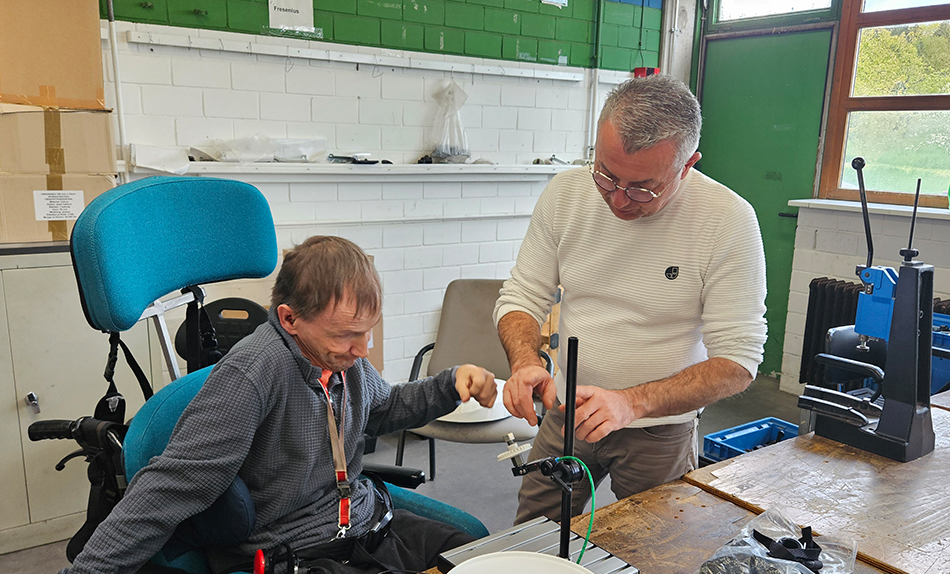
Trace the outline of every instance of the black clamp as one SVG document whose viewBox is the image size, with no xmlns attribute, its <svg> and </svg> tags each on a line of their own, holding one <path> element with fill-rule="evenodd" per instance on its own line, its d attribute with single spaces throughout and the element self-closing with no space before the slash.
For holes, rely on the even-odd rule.
<svg viewBox="0 0 950 574">
<path fill-rule="evenodd" d="M 798 562 L 816 573 L 824 566 L 820 559 L 821 547 L 813 541 L 811 526 L 802 528 L 802 537 L 798 539 L 790 537 L 783 537 L 776 541 L 755 530 L 752 531 L 753 537 L 769 550 L 768 556 L 776 558 Z"/>
</svg>

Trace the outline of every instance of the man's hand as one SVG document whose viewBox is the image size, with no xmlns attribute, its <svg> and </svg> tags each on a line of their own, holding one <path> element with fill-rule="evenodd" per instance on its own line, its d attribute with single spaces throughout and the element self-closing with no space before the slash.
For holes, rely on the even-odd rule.
<svg viewBox="0 0 950 574">
<path fill-rule="evenodd" d="M 577 387 L 576 394 L 575 429 L 575 438 L 591 443 L 599 441 L 615 430 L 625 427 L 638 418 L 631 399 L 630 393 L 622 391 L 614 391 L 586 385 Z M 565 412 L 565 405 L 560 405 L 560 411 Z"/>
<path fill-rule="evenodd" d="M 497 386 L 495 382 L 494 374 L 478 366 L 467 364 L 459 367 L 456 371 L 456 388 L 463 403 L 474 397 L 480 405 L 487 408 L 493 406 L 497 393 Z"/>
<path fill-rule="evenodd" d="M 548 371 L 541 366 L 530 365 L 518 369 L 513 373 L 504 386 L 503 398 L 505 407 L 513 416 L 524 419 L 533 426 L 538 426 L 538 419 L 534 407 L 533 396 L 534 392 L 541 397 L 543 405 L 548 409 L 553 408 L 556 397 L 556 386 Z"/>
</svg>

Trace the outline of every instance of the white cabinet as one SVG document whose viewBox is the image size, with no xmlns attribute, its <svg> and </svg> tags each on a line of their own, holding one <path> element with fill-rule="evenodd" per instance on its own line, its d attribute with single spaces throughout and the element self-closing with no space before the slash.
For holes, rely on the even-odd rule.
<svg viewBox="0 0 950 574">
<path fill-rule="evenodd" d="M 62 458 L 79 447 L 74 441 L 58 440 L 30 442 L 26 429 L 37 420 L 62 419 L 71 420 L 91 415 L 108 386 L 103 376 L 109 349 L 108 336 L 90 327 L 83 314 L 69 253 L 44 254 L 0 256 L 0 485 L 0 554 L 72 537 L 84 521 L 89 489 L 86 463 L 80 457 L 69 462 L 61 473 L 53 467 Z M 121 335 L 157 391 L 169 380 L 153 323 L 142 321 Z M 207 301 L 228 297 L 243 297 L 267 306 L 274 276 L 262 279 L 233 281 L 206 286 Z M 142 392 L 121 351 L 114 380 L 127 402 L 127 417 L 131 417 L 143 403 Z M 172 337 L 185 316 L 184 307 L 171 311 L 166 318 Z M 31 392 L 37 396 L 41 412 L 36 414 L 24 399 Z M 184 373 L 184 360 L 179 362 Z"/>
<path fill-rule="evenodd" d="M 29 523 L 29 515 L 19 423 L 17 399 L 14 383 L 13 364 L 5 305 L 0 304 L 0 482 L 4 485 L 3 494 L 0 498 L 0 531 Z M 4 293 L 3 276 L 0 272 L 0 302 Z"/>
<path fill-rule="evenodd" d="M 80 458 L 70 461 L 61 473 L 53 468 L 61 458 L 78 448 L 75 442 L 62 440 L 31 442 L 27 434 L 28 425 L 38 420 L 75 418 L 92 415 L 96 404 L 108 387 L 103 375 L 109 348 L 107 335 L 91 328 L 84 319 L 74 275 L 68 253 L 0 256 L 0 445 L 0 480 L 4 486 L 0 495 L 0 553 L 71 537 L 83 522 L 89 490 L 85 462 Z M 150 343 L 145 323 L 141 323 L 121 336 L 148 374 L 151 370 Z M 144 400 L 133 373 L 120 358 L 115 381 L 128 401 L 128 415 L 134 413 Z M 23 399 L 31 392 L 37 396 L 41 412 L 37 415 Z"/>
</svg>

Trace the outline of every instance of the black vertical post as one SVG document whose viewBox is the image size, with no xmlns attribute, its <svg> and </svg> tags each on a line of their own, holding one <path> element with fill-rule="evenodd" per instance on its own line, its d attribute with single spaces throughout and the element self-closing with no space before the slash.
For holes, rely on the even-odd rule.
<svg viewBox="0 0 950 574">
<path fill-rule="evenodd" d="M 574 438 L 575 416 L 578 339 L 572 336 L 568 340 L 568 348 L 566 372 L 565 407 L 564 445 L 563 456 L 574 456 Z M 566 487 L 562 492 L 560 532 L 560 542 L 559 557 L 570 560 L 569 546 L 572 498 L 572 486 L 568 483 Z"/>
</svg>

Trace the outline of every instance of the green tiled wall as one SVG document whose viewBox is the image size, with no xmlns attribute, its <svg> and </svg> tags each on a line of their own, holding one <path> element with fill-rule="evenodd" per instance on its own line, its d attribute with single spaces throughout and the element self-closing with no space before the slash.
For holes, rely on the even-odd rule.
<svg viewBox="0 0 950 574">
<path fill-rule="evenodd" d="M 403 11 L 403 4 L 401 0 L 358 0 L 357 5 L 357 13 L 361 16 L 401 20 Z"/>
<path fill-rule="evenodd" d="M 456 54 L 465 54 L 465 39 L 463 31 L 444 28 L 430 27 L 426 27 L 425 31 L 424 50 L 428 52 Z"/>
<path fill-rule="evenodd" d="M 643 6 L 648 0 L 602 0 L 569 0 L 566 7 L 543 3 L 539 0 L 313 0 L 315 34 L 307 36 L 333 42 L 488 58 L 590 67 L 595 41 L 595 25 L 598 9 L 602 12 L 599 62 L 600 68 L 623 70 L 638 66 L 657 66 L 662 10 Z M 140 0 L 114 0 L 116 17 L 122 20 L 228 30 L 256 34 L 268 34 L 268 4 L 266 0 L 152 0 L 147 11 Z M 105 15 L 105 0 L 100 0 L 101 13 Z"/>
<path fill-rule="evenodd" d="M 520 35 L 521 31 L 522 14 L 517 12 L 488 8 L 485 11 L 485 31 L 494 32 L 515 36 Z"/>
<path fill-rule="evenodd" d="M 381 22 L 381 38 L 382 44 L 391 47 L 416 51 L 424 51 L 424 27 L 416 24 L 409 24 L 401 22 L 385 20 Z"/>
</svg>

